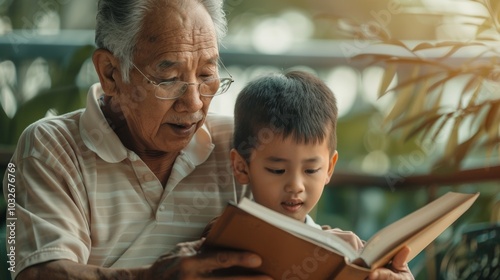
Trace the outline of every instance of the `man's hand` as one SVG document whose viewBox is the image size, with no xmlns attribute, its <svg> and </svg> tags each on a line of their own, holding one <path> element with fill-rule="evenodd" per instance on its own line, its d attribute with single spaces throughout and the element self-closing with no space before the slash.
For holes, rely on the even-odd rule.
<svg viewBox="0 0 500 280">
<path fill-rule="evenodd" d="M 247 252 L 219 251 L 198 253 L 198 250 L 204 240 L 200 241 L 181 243 L 175 251 L 161 257 L 148 269 L 141 274 L 139 279 L 173 279 L 177 280 L 184 279 L 218 279 L 212 273 L 214 270 L 236 266 L 251 268 L 259 267 L 261 263 L 261 258 L 255 254 Z M 246 280 L 244 279 L 261 280 L 271 280 L 270 277 L 262 275 L 263 276 L 234 276 L 230 279 Z"/>
<path fill-rule="evenodd" d="M 413 280 L 414 278 L 409 269 L 406 263 L 406 260 L 411 250 L 407 247 L 403 247 L 394 257 L 389 267 L 385 268 L 379 268 L 370 273 L 369 280 L 379 280 L 383 279 L 390 280 L 396 279 L 407 280 Z"/>
</svg>

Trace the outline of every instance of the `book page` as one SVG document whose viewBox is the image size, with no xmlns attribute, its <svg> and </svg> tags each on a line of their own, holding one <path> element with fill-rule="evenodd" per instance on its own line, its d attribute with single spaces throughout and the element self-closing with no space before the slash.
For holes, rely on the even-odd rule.
<svg viewBox="0 0 500 280">
<path fill-rule="evenodd" d="M 466 194 L 449 192 L 442 196 L 403 218 L 389 225 L 378 232 L 367 242 L 360 257 L 369 265 L 373 268 L 385 265 L 400 248 L 404 245 L 410 246 L 411 252 L 408 261 L 410 260 L 436 238 L 468 209 L 480 194 Z"/>
<path fill-rule="evenodd" d="M 245 198 L 236 206 L 239 208 L 257 217 L 262 220 L 290 233 L 307 240 L 319 246 L 330 248 L 346 257 L 350 260 L 353 260 L 359 257 L 358 253 L 352 246 L 342 239 L 331 233 L 314 228 L 304 223 L 272 210 L 265 207 L 246 198 Z"/>
</svg>

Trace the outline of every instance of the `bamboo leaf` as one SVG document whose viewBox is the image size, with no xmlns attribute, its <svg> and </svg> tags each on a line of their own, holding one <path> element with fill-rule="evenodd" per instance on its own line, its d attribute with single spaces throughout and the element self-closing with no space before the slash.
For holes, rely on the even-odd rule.
<svg viewBox="0 0 500 280">
<path fill-rule="evenodd" d="M 408 51 L 412 52 L 412 50 L 405 44 L 402 41 L 390 38 L 381 42 L 375 44 L 390 45 L 398 46 L 407 50 Z"/>
<path fill-rule="evenodd" d="M 479 84 L 476 88 L 472 95 L 470 100 L 466 107 L 467 108 L 469 108 L 476 105 L 476 101 L 479 94 L 481 90 L 481 84 Z M 476 121 L 477 123 L 481 114 L 479 110 L 477 114 L 476 113 L 471 122 L 470 130 L 471 129 L 472 129 L 474 124 L 476 124 Z"/>
<path fill-rule="evenodd" d="M 390 91 L 398 91 L 409 86 L 414 86 L 419 83 L 419 82 L 428 80 L 434 78 L 435 76 L 439 76 L 443 74 L 444 73 L 437 72 L 439 73 L 432 73 L 419 76 L 412 75 L 411 78 L 408 79 L 400 83 L 394 87 L 389 90 Z M 414 69 L 419 69 L 418 65 L 416 65 Z"/>
<path fill-rule="evenodd" d="M 440 107 L 441 101 L 444 91 L 445 88 L 444 85 L 442 85 L 435 98 L 434 103 L 432 107 L 432 109 L 436 109 Z"/>
<path fill-rule="evenodd" d="M 427 95 L 429 91 L 429 86 L 428 88 L 429 80 L 426 80 L 415 88 L 419 89 L 418 90 L 415 95 L 414 101 L 410 106 L 407 115 L 408 117 L 412 117 L 416 115 L 420 112 L 424 111 L 424 107 Z"/>
<path fill-rule="evenodd" d="M 497 122 L 498 120 L 499 111 L 500 107 L 500 103 L 496 103 L 492 104 L 488 113 L 485 118 L 484 123 L 484 129 L 488 132 L 489 132 L 496 127 L 498 127 L 499 123 Z"/>
<path fill-rule="evenodd" d="M 442 114 L 443 119 L 442 117 L 441 123 L 434 133 L 434 134 L 431 139 L 432 142 L 435 142 L 438 136 L 446 124 L 450 119 L 453 115 L 453 113 Z"/>
<path fill-rule="evenodd" d="M 405 141 L 407 141 L 418 134 L 420 132 L 423 130 L 425 130 L 429 131 L 437 122 L 442 116 L 440 115 L 434 115 L 430 117 L 429 117 L 418 126 L 409 132 L 405 139 Z"/>
<path fill-rule="evenodd" d="M 500 140 L 500 135 L 499 133 L 500 127 L 497 125 L 492 127 L 491 128 L 490 130 L 486 132 L 488 140 L 486 142 L 485 146 L 487 150 L 486 151 L 487 156 L 489 157 L 493 154 L 494 148 L 497 144 L 499 147 L 499 155 L 500 153 L 500 144 L 499 146 Z M 498 113 L 496 123 L 500 123 L 500 116 Z"/>
<path fill-rule="evenodd" d="M 384 120 L 384 124 L 395 119 L 399 117 L 406 109 L 408 105 L 412 99 L 412 88 L 408 87 L 403 90 L 397 93 L 397 98 L 394 106 L 388 115 Z M 416 66 L 416 67 L 413 68 L 412 77 L 417 77 L 420 71 L 420 68 Z"/>
<path fill-rule="evenodd" d="M 470 105 L 475 104 L 475 102 L 477 98 L 477 93 L 478 95 L 480 88 L 481 90 L 481 85 L 483 81 L 483 78 L 479 76 L 472 76 L 466 84 L 463 89 L 463 93 L 469 92 L 470 91 L 474 89 L 473 96 L 472 94 L 471 98 L 468 103 Z"/>
<path fill-rule="evenodd" d="M 399 116 L 405 112 L 408 105 L 411 101 L 413 96 L 412 97 L 412 92 L 411 88 L 407 88 L 407 89 L 400 91 L 397 95 L 396 101 L 393 107 L 390 112 L 384 120 L 383 123 L 387 125 L 387 122 L 392 121 L 399 117 Z"/>
<path fill-rule="evenodd" d="M 444 86 L 445 83 L 455 78 L 460 75 L 462 75 L 462 73 L 456 72 L 452 73 L 450 73 L 444 78 L 436 82 L 429 87 L 428 91 L 430 92 L 434 91 L 437 87 Z"/>
<path fill-rule="evenodd" d="M 482 129 L 478 129 L 474 135 L 472 136 L 466 141 L 457 146 L 455 150 L 455 151 L 449 156 L 453 158 L 454 162 L 458 163 L 462 162 L 465 157 L 470 151 L 474 145 L 482 135 L 483 133 L 484 135 L 484 130 Z"/>
<path fill-rule="evenodd" d="M 424 43 L 420 43 L 411 50 L 415 52 L 416 51 L 422 50 L 435 48 L 435 45 L 432 44 L 427 42 L 422 42 Z"/>
<path fill-rule="evenodd" d="M 462 43 L 460 42 L 456 43 L 456 42 L 451 45 L 449 45 L 451 48 L 448 53 L 438 59 L 441 60 L 445 60 L 445 59 L 450 57 L 458 51 L 462 49 L 462 48 L 469 47 L 475 45 L 483 45 L 479 43 Z M 445 44 L 444 46 L 446 46 Z"/>
<path fill-rule="evenodd" d="M 444 91 L 445 87 L 443 86 L 442 86 L 436 95 L 433 101 L 433 104 L 430 110 L 430 112 L 434 112 L 437 114 L 441 107 L 441 101 Z M 426 128 L 422 134 L 423 139 L 424 138 L 428 137 L 428 134 L 432 131 L 431 129 L 436 126 L 432 125 L 434 126 L 429 126 Z M 439 114 L 440 117 L 436 122 L 442 117 L 442 114 Z"/>
<path fill-rule="evenodd" d="M 427 66 L 425 65 L 431 66 L 435 68 L 439 68 L 433 73 L 439 73 L 439 72 L 444 70 L 449 71 L 453 70 L 446 62 L 442 62 L 435 60 L 424 59 L 417 57 L 412 58 L 410 57 L 396 57 L 392 56 L 387 58 L 386 63 L 409 64 L 411 65 L 414 64 L 422 66 Z"/>
<path fill-rule="evenodd" d="M 459 130 L 462 118 L 458 116 L 455 120 L 453 127 L 449 136 L 447 144 L 445 148 L 445 156 L 446 158 L 450 158 L 456 150 L 458 143 Z"/>
<path fill-rule="evenodd" d="M 386 69 L 384 72 L 378 95 L 379 98 L 383 96 L 388 92 L 387 89 L 390 85 L 396 75 L 397 71 L 397 64 L 390 64 Z"/>
<path fill-rule="evenodd" d="M 426 116 L 430 116 L 429 119 L 435 117 L 433 116 L 437 116 L 441 117 L 441 114 L 437 114 L 438 109 L 437 108 L 427 111 L 421 112 L 410 118 L 407 118 L 403 120 L 396 123 L 390 130 L 391 132 L 399 129 L 406 126 L 414 123 L 423 118 L 425 119 Z"/>
</svg>

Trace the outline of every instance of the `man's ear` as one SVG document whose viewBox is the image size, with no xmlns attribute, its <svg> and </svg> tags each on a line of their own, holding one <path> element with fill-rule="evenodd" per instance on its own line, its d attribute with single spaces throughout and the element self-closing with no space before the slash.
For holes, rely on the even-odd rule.
<svg viewBox="0 0 500 280">
<path fill-rule="evenodd" d="M 120 70 L 120 64 L 118 59 L 109 51 L 105 49 L 100 48 L 95 50 L 93 54 L 92 59 L 102 87 L 104 92 L 108 95 L 112 96 L 116 94 L 117 90 L 117 78 L 121 81 Z"/>
<path fill-rule="evenodd" d="M 334 171 L 334 169 L 338 159 L 338 152 L 336 151 L 335 150 L 332 156 L 329 161 L 329 165 L 327 175 L 328 173 L 328 175 L 325 180 L 325 185 L 328 184 Z"/>
<path fill-rule="evenodd" d="M 240 184 L 248 184 L 250 180 L 249 179 L 249 172 L 248 165 L 247 163 L 239 153 L 234 149 L 233 148 L 230 152 L 230 154 L 231 164 L 236 181 Z"/>
</svg>

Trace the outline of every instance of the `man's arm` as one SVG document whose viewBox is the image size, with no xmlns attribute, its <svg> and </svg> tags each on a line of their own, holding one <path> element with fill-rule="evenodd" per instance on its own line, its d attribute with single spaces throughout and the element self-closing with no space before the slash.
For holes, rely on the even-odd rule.
<svg viewBox="0 0 500 280">
<path fill-rule="evenodd" d="M 112 269 L 89 265 L 81 264 L 68 260 L 57 260 L 38 264 L 27 268 L 20 272 L 16 279 L 17 280 L 41 280 L 49 278 L 54 280 L 63 279 L 79 279 L 84 280 L 89 279 L 137 279 L 143 269 Z"/>
<path fill-rule="evenodd" d="M 84 280 L 89 279 L 98 279 L 102 280 L 115 279 L 125 280 L 132 279 L 138 280 L 149 279 L 167 279 L 171 280 L 190 279 L 202 279 L 206 278 L 214 279 L 211 272 L 218 269 L 239 266 L 252 268 L 260 266 L 261 260 L 257 255 L 250 253 L 243 252 L 223 251 L 189 255 L 193 246 L 187 245 L 191 247 L 184 251 L 178 252 L 179 256 L 174 256 L 170 254 L 160 257 L 153 265 L 149 267 L 125 269 L 126 268 L 106 268 L 90 265 L 81 264 L 66 260 L 51 261 L 28 267 L 19 274 L 16 280 L 30 280 L 47 279 L 47 276 L 54 280 L 79 279 Z M 266 276 L 235 276 L 230 279 L 243 280 L 271 280 L 271 278 Z"/>
</svg>

